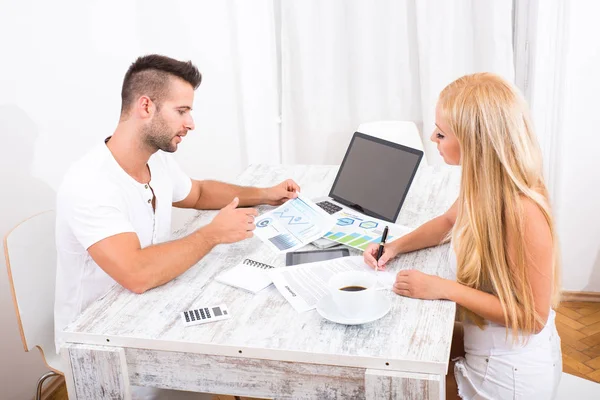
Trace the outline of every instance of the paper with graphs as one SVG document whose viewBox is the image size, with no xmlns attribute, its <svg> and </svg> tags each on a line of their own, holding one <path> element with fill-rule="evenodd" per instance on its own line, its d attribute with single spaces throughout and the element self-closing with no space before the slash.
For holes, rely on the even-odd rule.
<svg viewBox="0 0 600 400">
<path fill-rule="evenodd" d="M 409 228 L 367 216 L 362 214 L 354 213 L 346 209 L 333 215 L 337 218 L 335 226 L 329 231 L 325 233 L 324 238 L 363 251 L 372 243 L 378 244 L 382 241 L 382 236 L 385 226 L 388 226 L 389 230 L 386 243 L 389 243 L 406 234 L 412 230 Z"/>
<path fill-rule="evenodd" d="M 335 219 L 328 214 L 313 202 L 301 195 L 296 198 L 288 201 L 282 205 L 275 209 L 265 213 L 256 218 L 256 228 L 254 232 L 256 236 L 262 240 L 269 247 L 277 253 L 284 253 L 295 250 L 304 246 L 315 240 L 319 239 L 335 225 Z"/>
</svg>

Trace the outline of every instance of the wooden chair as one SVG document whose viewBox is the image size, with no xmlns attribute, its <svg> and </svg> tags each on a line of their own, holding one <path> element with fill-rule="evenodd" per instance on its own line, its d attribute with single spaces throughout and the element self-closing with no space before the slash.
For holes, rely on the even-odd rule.
<svg viewBox="0 0 600 400">
<path fill-rule="evenodd" d="M 4 238 L 4 248 L 8 273 L 8 281 L 10 285 L 19 328 L 23 345 L 26 352 L 31 351 L 36 346 L 40 351 L 44 362 L 50 370 L 39 378 L 37 386 L 36 400 L 40 399 L 44 381 L 50 377 L 64 374 L 60 356 L 56 354 L 54 340 L 54 306 L 56 259 L 55 234 L 55 211 L 47 211 L 32 217 L 22 222 L 12 229 Z"/>
</svg>

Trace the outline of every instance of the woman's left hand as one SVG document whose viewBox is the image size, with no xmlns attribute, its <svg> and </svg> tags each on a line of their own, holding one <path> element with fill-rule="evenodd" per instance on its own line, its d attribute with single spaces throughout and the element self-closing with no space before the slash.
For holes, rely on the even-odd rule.
<svg viewBox="0 0 600 400">
<path fill-rule="evenodd" d="M 445 298 L 443 294 L 447 280 L 434 275 L 426 274 L 417 270 L 402 270 L 397 274 L 393 289 L 394 293 L 407 297 L 432 300 Z"/>
</svg>

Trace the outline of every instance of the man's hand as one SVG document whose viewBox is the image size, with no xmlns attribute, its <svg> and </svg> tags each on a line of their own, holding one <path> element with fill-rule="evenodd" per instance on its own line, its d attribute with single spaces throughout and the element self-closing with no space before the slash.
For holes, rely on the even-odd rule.
<svg viewBox="0 0 600 400">
<path fill-rule="evenodd" d="M 252 232 L 255 228 L 254 219 L 258 212 L 252 208 L 237 208 L 240 200 L 236 197 L 232 202 L 220 210 L 208 227 L 210 234 L 217 243 L 232 243 L 240 241 L 253 236 Z"/>
<path fill-rule="evenodd" d="M 290 199 L 296 198 L 298 196 L 296 192 L 300 191 L 300 188 L 296 182 L 291 179 L 288 179 L 275 186 L 265 189 L 265 196 L 264 203 L 270 205 L 278 206 L 284 203 Z"/>
</svg>

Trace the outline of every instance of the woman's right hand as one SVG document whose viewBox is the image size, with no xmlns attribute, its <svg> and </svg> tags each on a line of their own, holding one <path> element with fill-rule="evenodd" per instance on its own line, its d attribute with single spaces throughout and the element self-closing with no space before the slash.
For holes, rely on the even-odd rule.
<svg viewBox="0 0 600 400">
<path fill-rule="evenodd" d="M 379 247 L 379 244 L 371 243 L 364 252 L 363 256 L 365 263 L 374 269 L 385 270 L 387 262 L 396 256 L 397 252 L 393 250 L 391 246 L 387 245 L 384 246 L 384 250 L 382 255 L 378 262 L 377 262 L 375 258 L 377 255 Z"/>
</svg>

